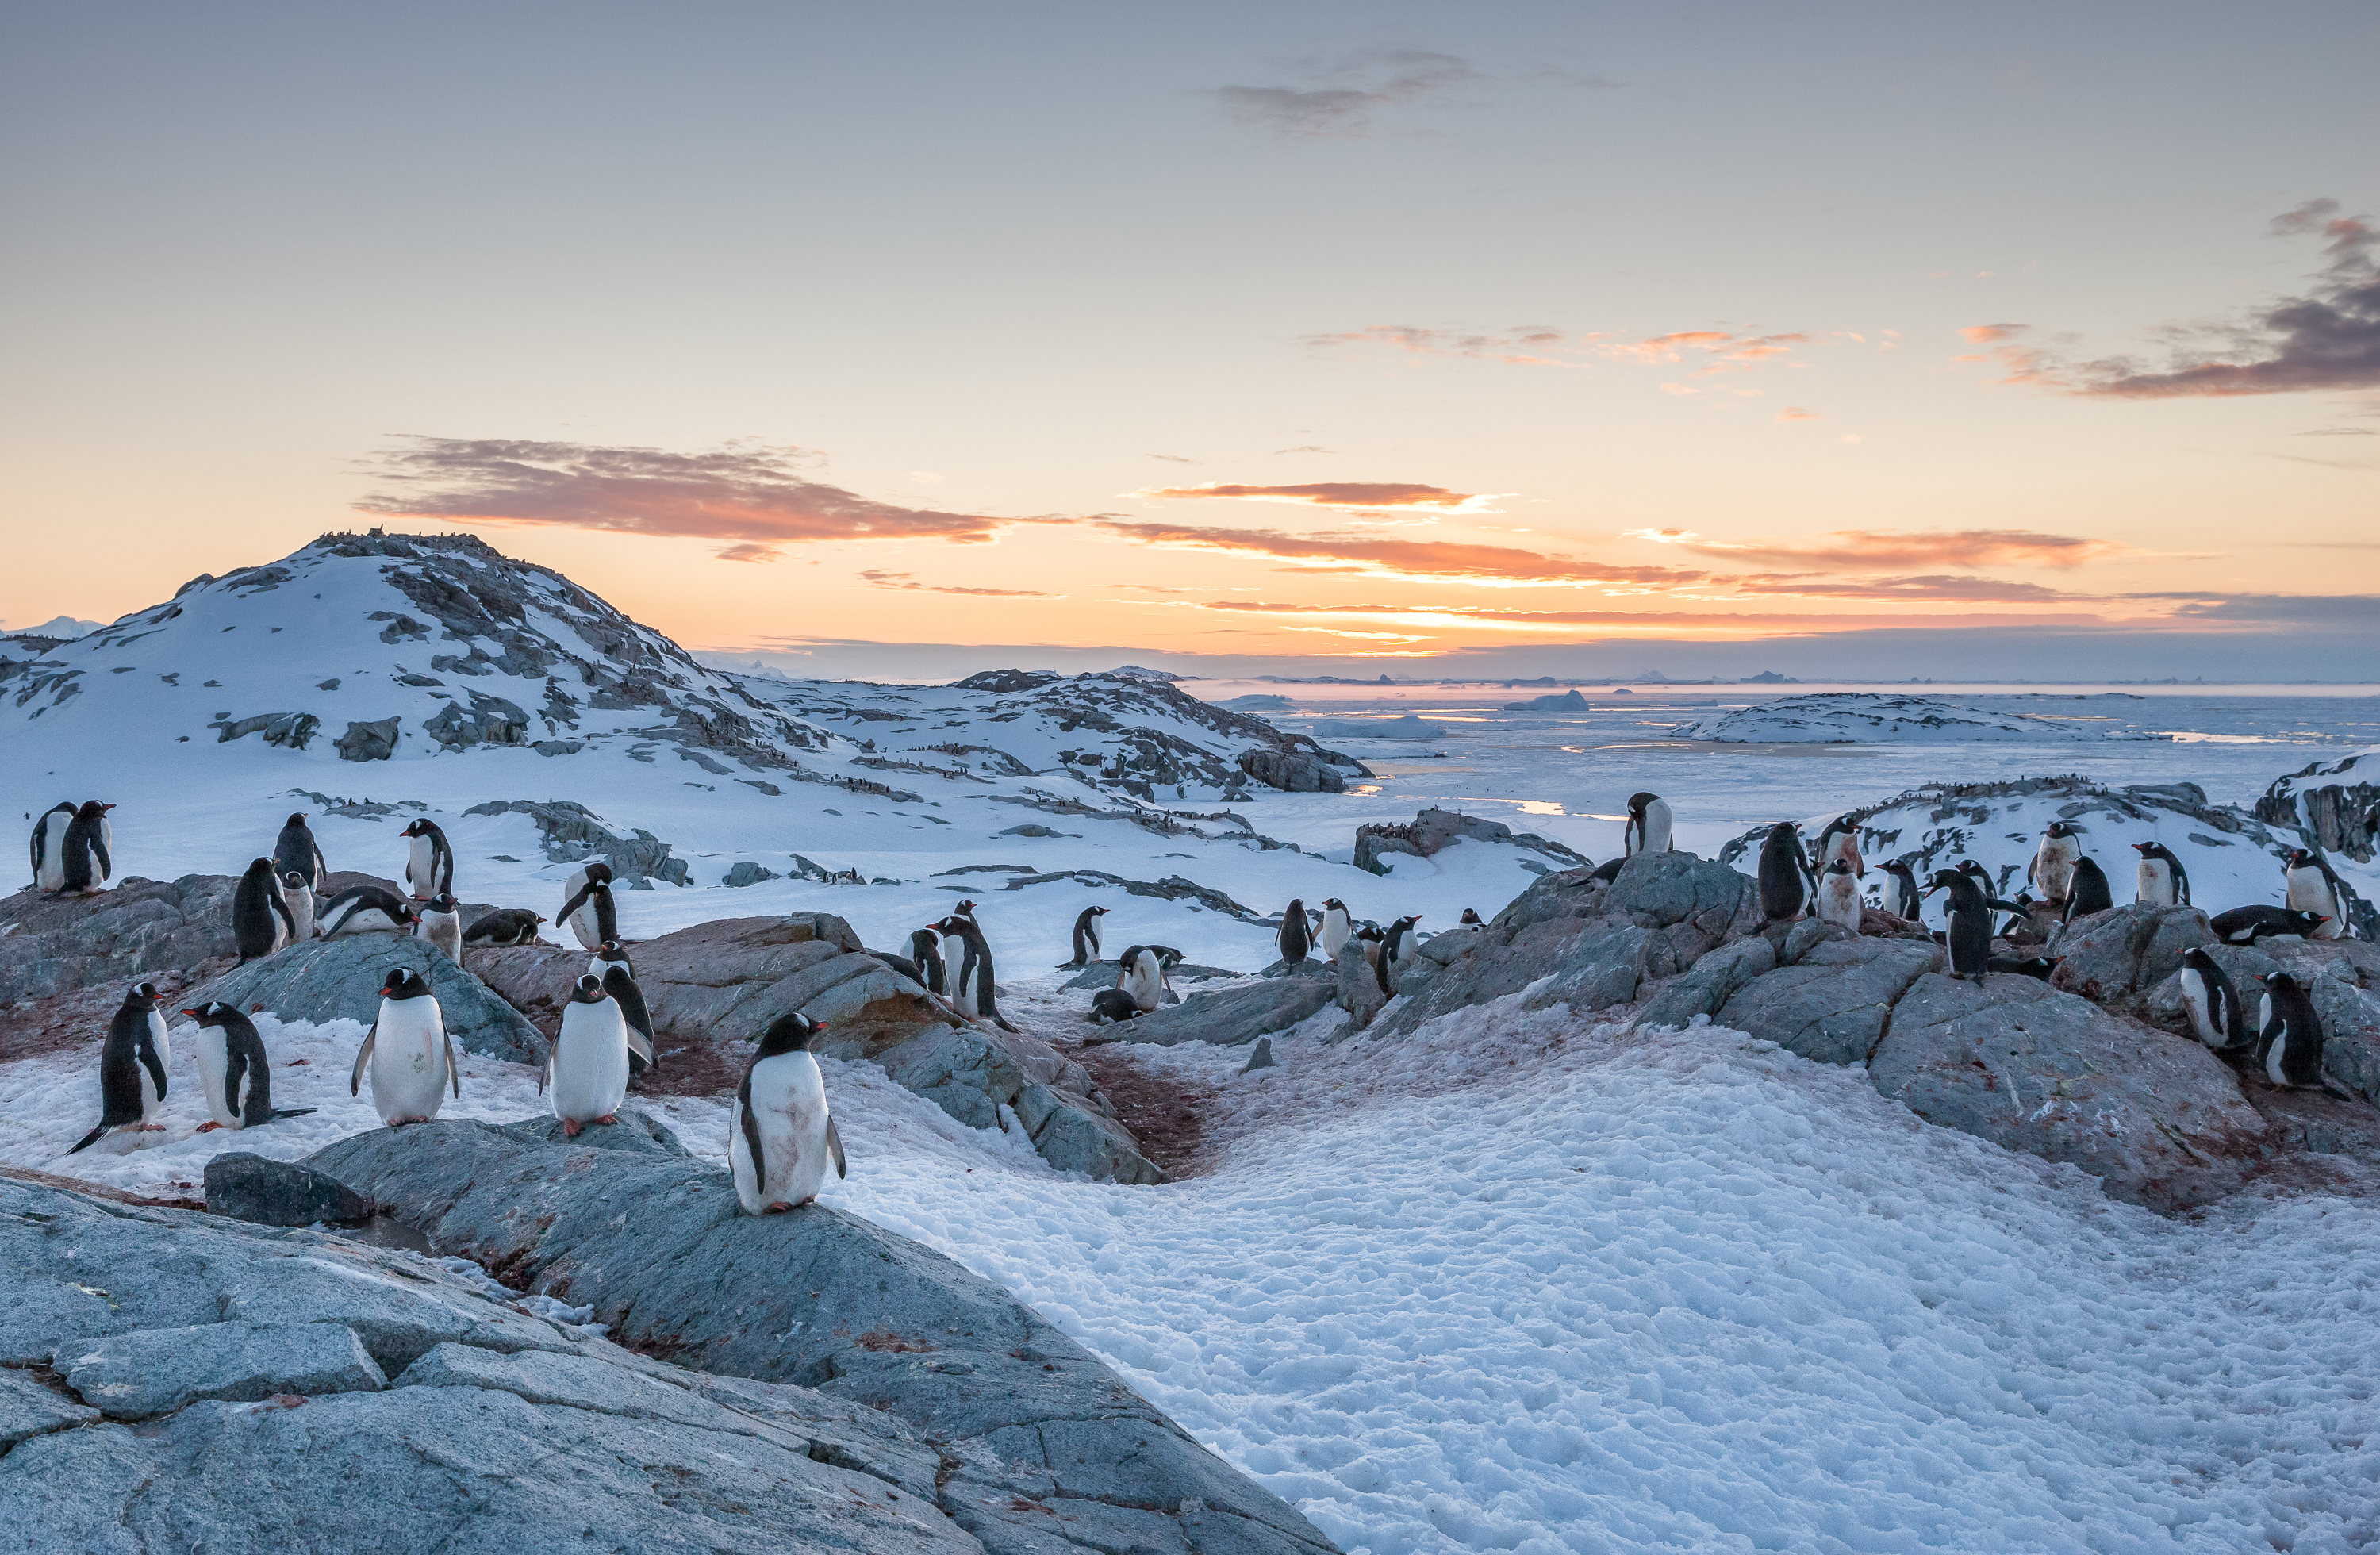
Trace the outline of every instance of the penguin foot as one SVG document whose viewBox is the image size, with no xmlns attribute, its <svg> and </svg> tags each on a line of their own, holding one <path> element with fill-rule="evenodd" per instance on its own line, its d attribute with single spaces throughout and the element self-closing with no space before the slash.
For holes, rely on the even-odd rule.
<svg viewBox="0 0 2380 1555">
<path fill-rule="evenodd" d="M 140 1126 L 139 1132 L 166 1132 L 167 1125 L 161 1124 L 144 1124 Z"/>
<path fill-rule="evenodd" d="M 211 1120 L 200 1126 L 196 1132 L 202 1134 L 219 1129 L 223 1126 L 218 1121 Z"/>
<path fill-rule="evenodd" d="M 577 1120 L 565 1119 L 563 1122 L 564 1130 L 566 1137 L 575 1137 L 581 1132 L 584 1125 Z"/>
<path fill-rule="evenodd" d="M 761 1212 L 763 1216 L 772 1215 L 789 1212 L 796 1207 L 793 1203 L 783 1201 L 776 1201 L 766 1206 Z"/>
<path fill-rule="evenodd" d="M 618 1121 L 615 1114 L 608 1113 L 592 1120 L 593 1124 L 606 1125 L 616 1124 Z"/>
</svg>

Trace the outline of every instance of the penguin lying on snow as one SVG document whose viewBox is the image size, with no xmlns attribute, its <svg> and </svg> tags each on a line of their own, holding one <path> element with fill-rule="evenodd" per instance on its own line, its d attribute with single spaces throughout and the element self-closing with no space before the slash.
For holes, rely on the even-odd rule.
<svg viewBox="0 0 2380 1555">
<path fill-rule="evenodd" d="M 831 1160 L 839 1180 L 847 1176 L 846 1157 L 824 1092 L 822 1075 L 810 1050 L 823 1026 L 795 1011 L 777 1018 L 762 1035 L 757 1052 L 739 1085 L 728 1144 L 728 1157 L 740 1207 L 748 1215 L 767 1215 L 789 1211 L 814 1202 Z"/>
<path fill-rule="evenodd" d="M 2285 906 L 2315 914 L 2325 920 L 2309 937 L 2327 941 L 2352 937 L 2350 904 L 2352 893 L 2324 856 L 2303 847 L 2292 850 L 2283 863 L 2286 885 Z"/>
<path fill-rule="evenodd" d="M 168 1093 L 167 1067 L 171 1059 L 171 1047 L 155 984 L 145 980 L 133 985 L 113 1020 L 100 1057 L 103 1113 L 100 1123 L 67 1153 L 78 1153 L 111 1132 L 130 1127 L 157 1132 L 164 1126 L 153 1121 Z"/>
<path fill-rule="evenodd" d="M 2191 888 L 2183 863 L 2161 843 L 2152 842 L 2131 844 L 2140 856 L 2136 879 L 2136 903 L 2169 907 L 2191 905 Z"/>
<path fill-rule="evenodd" d="M 506 947 L 537 942 L 539 927 L 548 920 L 524 908 L 504 908 L 484 915 L 461 936 L 466 944 L 480 943 Z"/>
<path fill-rule="evenodd" d="M 2259 905 L 2232 908 L 2211 918 L 2210 926 L 2223 942 L 2237 945 L 2250 944 L 2265 936 L 2295 935 L 2312 938 L 2324 920 L 2316 913 Z"/>
<path fill-rule="evenodd" d="M 236 1131 L 315 1112 L 315 1108 L 273 1109 L 270 1096 L 270 1062 L 261 1037 L 252 1022 L 234 1006 L 217 1001 L 180 1012 L 197 1021 L 200 1028 L 195 1040 L 196 1055 L 211 1119 L 198 1130 L 202 1133 L 223 1128 Z"/>
<path fill-rule="evenodd" d="M 548 1092 L 552 1114 L 563 1122 L 565 1136 L 575 1137 L 587 1124 L 612 1124 L 625 1097 L 629 1070 L 628 1027 L 619 1003 L 605 992 L 601 980 L 592 976 L 581 976 L 564 1009 L 560 1028 L 550 1048 L 540 1088 Z"/>
<path fill-rule="evenodd" d="M 379 993 L 382 1001 L 374 1022 L 358 1051 L 351 1076 L 351 1097 L 358 1094 L 369 1063 L 376 1110 L 385 1124 L 394 1127 L 433 1120 L 450 1086 L 459 1099 L 459 1075 L 452 1039 L 443 1027 L 441 1006 L 419 974 L 401 966 L 390 970 Z"/>
<path fill-rule="evenodd" d="M 426 819 L 416 818 L 399 834 L 411 841 L 405 873 L 406 888 L 415 898 L 425 900 L 452 892 L 454 863 L 452 850 L 441 828 Z"/>
<path fill-rule="evenodd" d="M 2257 1032 L 2244 1022 L 2239 993 L 2220 965 L 2201 946 L 2184 952 L 2179 975 L 2180 993 L 2195 1036 L 2209 1048 L 2220 1051 L 2243 1051 L 2256 1040 Z"/>
<path fill-rule="evenodd" d="M 408 934 L 418 915 L 413 905 L 381 886 L 358 884 L 338 893 L 321 908 L 316 924 L 317 937 L 325 939 L 346 934 L 373 932 Z"/>
<path fill-rule="evenodd" d="M 254 859 L 242 875 L 234 892 L 231 915 L 235 943 L 241 964 L 273 954 L 297 940 L 297 928 L 272 858 L 261 856 Z"/>
<path fill-rule="evenodd" d="M 1132 994 L 1119 987 L 1101 990 L 1094 994 L 1088 1018 L 1093 1025 L 1123 1022 L 1135 1017 L 1142 1013 Z"/>
<path fill-rule="evenodd" d="M 30 839 L 30 862 L 34 885 L 42 892 L 55 894 L 64 889 L 65 834 L 76 817 L 77 808 L 72 802 L 61 802 L 37 820 Z"/>
</svg>

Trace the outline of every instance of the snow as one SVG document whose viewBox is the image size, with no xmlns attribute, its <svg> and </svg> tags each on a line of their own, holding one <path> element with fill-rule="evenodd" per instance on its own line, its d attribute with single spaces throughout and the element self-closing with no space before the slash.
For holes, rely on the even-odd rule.
<svg viewBox="0 0 2380 1555">
<path fill-rule="evenodd" d="M 2029 712 L 2008 712 L 1961 705 L 1931 698 L 1876 693 L 1823 693 L 1783 698 L 1765 704 L 1698 719 L 1679 728 L 1677 737 L 1731 742 L 1847 744 L 1868 742 L 1919 743 L 2085 740 L 2114 736 L 2085 723 Z"/>
</svg>

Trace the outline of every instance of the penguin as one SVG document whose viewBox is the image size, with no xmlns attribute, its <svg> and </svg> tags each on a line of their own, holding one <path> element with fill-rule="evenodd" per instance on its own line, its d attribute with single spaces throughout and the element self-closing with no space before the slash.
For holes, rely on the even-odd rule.
<svg viewBox="0 0 2380 1555">
<path fill-rule="evenodd" d="M 1294 970 L 1305 961 L 1312 945 L 1309 922 L 1302 899 L 1293 899 L 1284 909 L 1276 939 L 1280 958 L 1288 969 Z"/>
<path fill-rule="evenodd" d="M 84 802 L 66 829 L 61 848 L 61 894 L 91 894 L 104 891 L 112 876 L 112 825 L 106 815 L 115 806 L 94 800 Z"/>
<path fill-rule="evenodd" d="M 649 1008 L 634 976 L 634 966 L 625 952 L 614 942 L 597 950 L 587 971 L 601 978 L 605 992 L 618 1002 L 628 1029 L 630 1075 L 632 1079 L 659 1064 Z"/>
<path fill-rule="evenodd" d="M 2320 853 L 2302 847 L 2292 850 L 2282 864 L 2286 883 L 2285 906 L 2315 914 L 2326 920 L 2309 937 L 2330 942 L 2352 936 L 2350 910 L 2350 890 Z"/>
<path fill-rule="evenodd" d="M 311 1114 L 316 1108 L 275 1109 L 271 1105 L 269 1057 L 254 1024 L 236 1007 L 217 1001 L 179 1012 L 197 1020 L 200 1028 L 195 1039 L 196 1056 L 211 1119 L 198 1132 L 252 1128 L 283 1119 Z"/>
<path fill-rule="evenodd" d="M 2180 992 L 2194 1035 L 2209 1048 L 2223 1052 L 2245 1049 L 2255 1041 L 2257 1033 L 2245 1023 L 2238 992 L 2222 967 L 2204 947 L 2193 947 L 2183 954 L 2179 978 Z"/>
<path fill-rule="evenodd" d="M 2075 864 L 2081 854 L 2081 844 L 2074 838 L 2084 830 L 2061 820 L 2053 820 L 2046 830 L 2028 869 L 2028 880 L 2042 891 L 2045 900 L 2053 906 L 2063 906 L 2070 888 Z"/>
<path fill-rule="evenodd" d="M 1845 928 L 1855 933 L 1859 932 L 1864 905 L 1859 891 L 1853 866 L 1848 857 L 1837 856 L 1828 865 L 1820 881 L 1812 909 L 1815 917 Z"/>
<path fill-rule="evenodd" d="M 310 889 L 319 892 L 328 879 L 327 864 L 309 826 L 307 813 L 299 812 L 290 815 L 274 841 L 273 856 L 277 872 L 285 878 L 292 872 L 303 876 Z"/>
<path fill-rule="evenodd" d="M 134 984 L 114 1018 L 101 1055 L 102 1120 L 67 1154 L 79 1153 L 110 1132 L 128 1128 L 160 1132 L 164 1125 L 153 1121 L 168 1093 L 167 1067 L 172 1055 L 156 986 L 146 980 Z"/>
<path fill-rule="evenodd" d="M 956 1002 L 963 1014 L 965 1010 L 966 967 L 974 967 L 976 1009 L 978 1016 L 991 1018 L 1002 1030 L 1014 1031 L 1018 1029 L 999 1014 L 996 1005 L 996 977 L 991 954 L 981 930 L 972 917 L 955 913 L 929 927 L 943 936 L 962 938 L 965 947 L 962 975 L 957 986 Z"/>
<path fill-rule="evenodd" d="M 2257 905 L 2230 909 L 2213 917 L 2209 925 L 2223 942 L 2235 945 L 2251 944 L 2262 937 L 2283 935 L 2313 936 L 2323 921 L 2319 915 L 2312 912 Z"/>
<path fill-rule="evenodd" d="M 615 907 L 611 891 L 614 873 L 609 865 L 600 862 L 587 862 L 565 880 L 565 901 L 554 920 L 559 925 L 566 925 L 584 949 L 591 951 L 619 939 Z"/>
<path fill-rule="evenodd" d="M 2077 918 L 2110 910 L 2114 905 L 2110 885 L 2099 866 L 2086 855 L 2074 859 L 2060 926 L 2070 924 Z"/>
<path fill-rule="evenodd" d="M 2310 996 L 2295 978 L 2281 970 L 2265 976 L 2259 1036 L 2263 1068 L 2273 1085 L 2295 1088 L 2321 1087 L 2325 1033 Z"/>
<path fill-rule="evenodd" d="M 1670 807 L 1659 796 L 1647 792 L 1640 792 L 1631 796 L 1627 802 L 1628 818 L 1623 830 L 1623 857 L 1647 853 L 1664 853 L 1672 849 L 1672 814 Z"/>
<path fill-rule="evenodd" d="M 574 1137 L 589 1124 L 612 1124 L 625 1099 L 629 1074 L 627 1026 L 618 1002 L 604 991 L 601 979 L 582 975 L 564 1007 L 560 1029 L 551 1044 L 540 1088 L 550 1087 L 549 1103 L 553 1116 L 562 1121 L 565 1136 Z"/>
<path fill-rule="evenodd" d="M 461 936 L 465 944 L 484 944 L 506 947 L 537 942 L 539 927 L 548 920 L 525 908 L 504 908 L 483 915 Z"/>
<path fill-rule="evenodd" d="M 2049 978 L 2058 963 L 2057 959 L 2045 955 L 2035 955 L 2025 957 L 1993 956 L 1988 959 L 1987 971 L 2024 976 L 2046 981 Z"/>
<path fill-rule="evenodd" d="M 1081 968 L 1100 958 L 1101 943 L 1099 918 L 1109 911 L 1104 906 L 1092 905 L 1084 909 L 1075 922 L 1072 938 L 1072 960 L 1060 966 L 1064 968 Z"/>
<path fill-rule="evenodd" d="M 1154 946 L 1134 945 L 1122 954 L 1116 988 L 1123 990 L 1131 997 L 1136 1009 L 1144 1013 L 1153 1012 L 1160 1007 L 1163 993 L 1171 989 L 1163 959 Z"/>
<path fill-rule="evenodd" d="M 1823 830 L 1815 850 L 1815 866 L 1822 873 L 1837 859 L 1847 861 L 1855 876 L 1864 878 L 1866 869 L 1861 852 L 1858 829 L 1846 815 L 1829 822 Z"/>
<path fill-rule="evenodd" d="M 382 887 L 368 884 L 351 887 L 337 893 L 319 909 L 316 925 L 316 937 L 326 939 L 345 934 L 370 932 L 409 933 L 418 913 L 412 905 Z"/>
<path fill-rule="evenodd" d="M 963 942 L 958 972 L 953 981 L 953 997 L 963 1003 L 967 999 L 977 973 L 979 958 L 975 943 L 981 938 L 979 931 L 971 938 L 962 932 L 958 934 Z M 970 900 L 961 900 L 953 909 L 950 919 L 963 920 L 968 927 L 976 927 L 975 911 L 976 904 Z M 980 989 L 977 990 L 977 998 L 980 999 Z M 948 936 L 953 932 L 946 929 L 944 933 Z"/>
<path fill-rule="evenodd" d="M 912 932 L 910 939 L 910 959 L 919 969 L 923 985 L 935 994 L 943 994 L 947 992 L 944 963 L 940 953 L 940 937 L 932 929 L 921 929 Z"/>
<path fill-rule="evenodd" d="M 376 1110 L 388 1127 L 434 1120 L 450 1087 L 459 1099 L 459 1075 L 452 1037 L 443 1027 L 442 1009 L 421 976 L 400 965 L 392 968 L 383 981 L 378 1014 L 358 1051 L 351 1075 L 351 1097 L 358 1094 L 369 1063 Z"/>
<path fill-rule="evenodd" d="M 1141 1012 L 1131 994 L 1120 988 L 1110 988 L 1099 990 L 1094 995 L 1088 1018 L 1093 1025 L 1121 1022 L 1136 1017 Z"/>
<path fill-rule="evenodd" d="M 273 858 L 260 856 L 251 861 L 236 886 L 231 913 L 235 942 L 241 964 L 271 954 L 296 941 L 296 925 L 276 877 Z"/>
<path fill-rule="evenodd" d="M 459 964 L 461 956 L 462 932 L 458 904 L 450 893 L 442 893 L 419 908 L 415 927 L 416 936 L 429 942 Z"/>
<path fill-rule="evenodd" d="M 76 817 L 78 808 L 70 802 L 61 802 L 36 821 L 30 839 L 30 859 L 34 886 L 44 893 L 56 893 L 64 888 L 65 834 Z"/>
<path fill-rule="evenodd" d="M 1325 900 L 1318 933 L 1318 944 L 1323 958 L 1335 963 L 1340 950 L 1353 933 L 1353 920 L 1348 908 L 1341 899 L 1333 897 Z"/>
<path fill-rule="evenodd" d="M 1911 922 L 1920 922 L 1922 912 L 1922 898 L 1920 890 L 1909 862 L 1904 857 L 1880 866 L 1888 877 L 1883 891 L 1884 910 Z"/>
<path fill-rule="evenodd" d="M 425 818 L 416 818 L 399 834 L 412 841 L 405 871 L 406 888 L 416 900 L 425 900 L 452 892 L 454 863 L 451 848 L 442 829 Z"/>
<path fill-rule="evenodd" d="M 300 943 L 315 937 L 316 893 L 302 874 L 293 871 L 281 878 L 281 893 L 283 904 L 289 917 L 293 940 Z"/>
<path fill-rule="evenodd" d="M 2005 910 L 2011 914 L 2000 927 L 1998 936 L 2013 943 L 2032 943 L 2043 941 L 2046 937 L 2035 929 L 2030 893 L 2021 891 L 2015 903 L 1994 904 L 1987 900 L 1987 905 L 1997 911 Z"/>
<path fill-rule="evenodd" d="M 739 1085 L 728 1145 L 729 1165 L 743 1212 L 757 1216 L 786 1212 L 814 1202 L 831 1160 L 839 1180 L 847 1176 L 845 1154 L 827 1102 L 821 1072 L 810 1049 L 824 1025 L 794 1011 L 779 1017 L 766 1029 Z"/>
<path fill-rule="evenodd" d="M 1626 861 L 1626 855 L 1612 858 L 1598 866 L 1594 867 L 1588 876 L 1588 880 L 1609 883 L 1613 882 Z"/>
<path fill-rule="evenodd" d="M 1948 891 L 1945 942 L 1949 952 L 1952 978 L 1972 978 L 1980 984 L 1990 964 L 1991 916 L 1983 891 L 1970 876 L 1955 869 L 1942 869 L 1931 877 L 1930 889 Z"/>
<path fill-rule="evenodd" d="M 1480 917 L 1475 908 L 1465 907 L 1457 927 L 1462 929 L 1476 930 L 1485 929 L 1488 926 Z"/>
<path fill-rule="evenodd" d="M 1798 832 L 1791 822 L 1779 822 L 1771 828 L 1763 844 L 1758 865 L 1758 893 L 1765 917 L 1771 922 L 1790 921 L 1801 917 L 1809 897 L 1808 869 Z"/>
<path fill-rule="evenodd" d="M 2186 870 L 2180 860 L 2165 845 L 2155 841 L 2130 844 L 2141 856 L 2137 867 L 2136 903 L 2163 906 L 2191 905 L 2191 889 Z"/>
<path fill-rule="evenodd" d="M 1403 962 L 1410 958 L 1418 942 L 1412 931 L 1422 915 L 1415 914 L 1395 919 L 1381 934 L 1379 954 L 1373 964 L 1377 981 L 1383 994 L 1393 995 L 1395 991 L 1391 978 Z"/>
</svg>

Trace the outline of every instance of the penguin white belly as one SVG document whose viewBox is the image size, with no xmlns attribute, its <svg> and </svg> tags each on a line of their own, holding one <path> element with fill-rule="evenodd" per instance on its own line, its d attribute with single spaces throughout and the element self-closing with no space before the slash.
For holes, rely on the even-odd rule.
<svg viewBox="0 0 2380 1555">
<path fill-rule="evenodd" d="M 570 929 L 583 949 L 592 951 L 600 949 L 604 943 L 593 906 L 589 904 L 581 906 L 572 913 L 568 921 Z"/>
<path fill-rule="evenodd" d="M 237 1131 L 244 1125 L 238 1098 L 228 1097 L 225 1087 L 228 1068 L 226 1038 L 222 1026 L 200 1027 L 197 1035 L 195 1054 L 210 1114 L 216 1125 Z"/>
<path fill-rule="evenodd" d="M 2073 877 L 2076 854 L 2050 843 L 2043 845 L 2035 859 L 2034 872 L 2035 880 L 2049 901 L 2062 903 L 2070 893 Z"/>
<path fill-rule="evenodd" d="M 819 1194 L 831 1162 L 826 1138 L 830 1115 L 821 1075 L 813 1055 L 796 1051 L 762 1060 L 749 1073 L 749 1094 L 766 1162 L 753 1163 L 740 1118 L 731 1112 L 729 1158 L 740 1203 L 747 1213 L 758 1215 L 773 1203 L 798 1205 Z"/>
<path fill-rule="evenodd" d="M 434 847 L 428 837 L 411 838 L 406 872 L 407 891 L 414 896 L 426 898 L 437 894 L 437 888 L 434 882 Z"/>
<path fill-rule="evenodd" d="M 419 936 L 446 954 L 449 958 L 459 963 L 461 958 L 461 927 L 458 914 L 428 914 L 421 918 L 417 927 Z"/>
<path fill-rule="evenodd" d="M 1135 957 L 1132 965 L 1124 969 L 1123 989 L 1133 999 L 1136 1007 L 1146 1012 L 1156 1010 L 1159 1006 L 1161 978 L 1156 957 L 1145 953 Z"/>
<path fill-rule="evenodd" d="M 285 901 L 289 908 L 292 921 L 291 935 L 293 942 L 309 941 L 314 937 L 315 897 L 311 890 L 303 886 L 293 891 L 285 891 Z"/>
<path fill-rule="evenodd" d="M 1864 872 L 1864 862 L 1861 856 L 1856 832 L 1839 832 L 1830 835 L 1823 856 L 1816 862 L 1816 868 L 1823 873 L 1834 861 L 1840 859 L 1850 864 L 1855 876 Z"/>
<path fill-rule="evenodd" d="M 1320 930 L 1320 942 L 1324 957 L 1335 961 L 1341 948 L 1348 939 L 1352 930 L 1351 922 L 1347 916 L 1335 910 L 1326 912 Z"/>
<path fill-rule="evenodd" d="M 413 999 L 384 1001 L 377 1025 L 370 1070 L 374 1107 L 384 1123 L 434 1119 L 449 1088 L 442 1011 L 434 997 L 424 996 Z"/>
<path fill-rule="evenodd" d="M 152 1043 L 158 1056 L 160 1066 L 170 1073 L 172 1063 L 172 1047 L 164 1016 L 161 1011 L 151 1011 L 148 1017 Z M 152 1124 L 163 1108 L 164 1099 L 157 1093 L 156 1083 L 147 1065 L 143 1063 L 138 1065 L 142 1099 L 142 1124 Z"/>
<path fill-rule="evenodd" d="M 2265 1065 L 2268 1080 L 2277 1087 L 2289 1086 L 2286 1072 L 2285 1057 L 2291 1034 L 2286 1023 L 2276 1036 L 2267 1051 Z"/>
<path fill-rule="evenodd" d="M 2157 905 L 2173 905 L 2169 872 L 2163 860 L 2144 859 L 2139 864 L 2137 871 L 2136 898 L 2137 903 Z"/>
<path fill-rule="evenodd" d="M 2185 967 L 2180 972 L 2180 989 L 2194 1034 L 2208 1047 L 2219 1047 L 2224 1044 L 2214 1029 L 2209 996 L 2204 978 L 2194 968 Z"/>
<path fill-rule="evenodd" d="M 70 816 L 55 811 L 43 820 L 42 830 L 44 837 L 42 866 L 38 878 L 39 888 L 43 892 L 55 893 L 63 889 L 65 875 L 65 839 Z"/>
<path fill-rule="evenodd" d="M 1852 875 L 1828 875 L 1816 894 L 1815 914 L 1821 919 L 1840 925 L 1855 932 L 1859 930 L 1864 905 Z"/>
<path fill-rule="evenodd" d="M 567 1010 L 551 1058 L 552 1080 L 549 1092 L 553 1117 L 580 1124 L 614 1114 L 625 1100 L 629 1072 L 625 1025 L 616 1003 L 607 1000 L 601 1005 L 572 1004 Z M 581 1017 L 574 1025 L 573 1016 L 589 1008 L 607 1012 L 609 1019 Z"/>
</svg>

